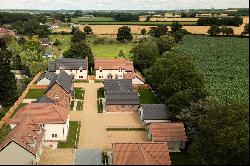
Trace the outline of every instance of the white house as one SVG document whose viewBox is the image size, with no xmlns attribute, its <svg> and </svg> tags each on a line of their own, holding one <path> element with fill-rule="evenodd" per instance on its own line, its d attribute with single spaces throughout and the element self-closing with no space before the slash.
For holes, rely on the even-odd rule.
<svg viewBox="0 0 250 166">
<path fill-rule="evenodd" d="M 30 117 L 28 116 L 23 119 L 24 120 L 14 127 L 6 137 L 0 146 L 0 165 L 37 165 L 40 160 L 40 157 L 42 153 L 42 149 L 44 138 L 44 134 L 45 130 L 39 125 L 32 121 Z"/>
<path fill-rule="evenodd" d="M 10 123 L 11 128 L 13 128 L 17 125 L 22 122 L 24 117 L 29 116 L 34 122 L 35 123 L 40 125 L 45 129 L 44 140 L 44 144 L 45 146 L 49 146 L 53 148 L 57 148 L 58 141 L 66 141 L 68 133 L 69 127 L 69 110 L 66 108 L 58 106 L 53 103 L 49 102 L 51 103 L 32 103 L 28 104 L 19 110 L 12 119 Z"/>
<path fill-rule="evenodd" d="M 170 112 L 165 104 L 142 104 L 140 108 L 139 109 L 139 115 L 142 122 L 145 125 L 155 122 L 161 123 L 164 122 L 170 122 L 172 118 L 172 113 Z"/>
<path fill-rule="evenodd" d="M 95 73 L 96 79 L 104 80 L 105 79 L 124 79 L 124 76 L 125 74 L 134 72 L 133 61 L 130 61 L 122 58 L 119 58 L 115 59 L 95 59 L 95 65 L 94 70 L 95 68 Z"/>
<path fill-rule="evenodd" d="M 49 72 L 53 72 L 57 74 L 59 74 L 63 69 L 67 74 L 71 75 L 72 74 L 74 75 L 74 79 L 78 80 L 86 80 L 88 75 L 88 61 L 87 57 L 86 59 L 66 58 L 60 58 L 62 59 L 57 59 L 54 61 L 50 62 L 48 66 L 48 70 Z"/>
</svg>

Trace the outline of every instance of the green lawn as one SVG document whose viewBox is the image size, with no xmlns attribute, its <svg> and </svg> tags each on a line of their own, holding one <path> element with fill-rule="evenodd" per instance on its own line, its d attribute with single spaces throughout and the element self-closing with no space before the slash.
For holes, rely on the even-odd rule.
<svg viewBox="0 0 250 166">
<path fill-rule="evenodd" d="M 97 92 L 97 98 L 104 98 L 104 88 L 99 88 Z"/>
<path fill-rule="evenodd" d="M 187 152 L 170 152 L 171 165 L 192 165 L 191 162 L 190 156 L 189 156 Z"/>
<path fill-rule="evenodd" d="M 192 57 L 195 61 L 200 71 L 204 75 L 205 81 L 205 85 L 209 95 L 216 97 L 222 101 L 230 103 L 235 102 L 248 102 L 249 98 L 249 38 L 229 37 L 219 37 L 197 36 L 185 36 L 184 40 L 177 46 L 176 50 L 181 56 L 185 56 Z"/>
<path fill-rule="evenodd" d="M 155 104 L 159 103 L 159 101 L 152 91 L 149 89 L 142 89 L 138 90 L 138 91 L 140 95 L 140 103 L 143 104 Z"/>
<path fill-rule="evenodd" d="M 77 101 L 76 111 L 77 110 L 78 111 L 82 111 L 83 109 L 83 101 Z"/>
<path fill-rule="evenodd" d="M 43 96 L 46 91 L 46 89 L 30 89 L 28 93 L 25 98 L 26 99 L 37 99 Z"/>
<path fill-rule="evenodd" d="M 75 99 L 78 99 L 83 100 L 84 98 L 84 93 L 85 91 L 81 88 L 74 88 L 74 92 L 75 96 L 74 95 Z"/>
<path fill-rule="evenodd" d="M 105 21 L 116 21 L 111 17 L 95 17 L 91 18 L 72 18 L 72 22 L 77 23 L 77 22 L 86 21 L 96 22 Z"/>
<path fill-rule="evenodd" d="M 0 145 L 9 133 L 11 130 L 11 129 L 10 125 L 4 125 L 0 130 Z"/>
<path fill-rule="evenodd" d="M 70 121 L 69 124 L 69 130 L 66 142 L 58 142 L 58 148 L 77 148 L 79 140 L 79 135 L 81 123 L 77 121 Z M 78 133 L 77 131 L 78 128 Z"/>
<path fill-rule="evenodd" d="M 118 57 L 120 50 L 122 50 L 126 58 L 127 56 L 127 59 L 130 55 L 130 53 L 129 52 L 134 45 L 133 43 L 114 43 L 112 44 L 101 44 L 91 45 L 91 48 L 96 58 L 111 58 Z"/>
<path fill-rule="evenodd" d="M 51 49 L 56 48 L 61 52 L 63 53 L 65 51 L 70 47 L 71 43 L 71 39 L 72 35 L 49 35 L 50 40 L 53 42 L 57 39 L 61 42 L 61 44 L 57 46 L 52 46 Z"/>
</svg>

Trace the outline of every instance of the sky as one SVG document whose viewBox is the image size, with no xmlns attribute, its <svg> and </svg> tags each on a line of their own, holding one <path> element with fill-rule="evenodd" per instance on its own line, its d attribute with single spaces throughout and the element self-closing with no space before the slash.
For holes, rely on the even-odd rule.
<svg viewBox="0 0 250 166">
<path fill-rule="evenodd" d="M 194 9 L 199 9 L 222 8 L 234 8 L 249 7 L 249 0 L 0 0 L 0 9 L 30 9 L 53 10 L 58 10 L 62 9 L 71 10 L 78 10 L 76 9 L 85 10 L 160 10 L 165 9 L 163 10 Z"/>
</svg>

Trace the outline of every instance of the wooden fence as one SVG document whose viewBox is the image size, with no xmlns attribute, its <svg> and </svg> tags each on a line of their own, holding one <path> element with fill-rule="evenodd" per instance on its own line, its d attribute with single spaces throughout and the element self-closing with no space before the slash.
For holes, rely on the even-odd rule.
<svg viewBox="0 0 250 166">
<path fill-rule="evenodd" d="M 0 122 L 0 129 L 4 126 L 2 125 L 8 124 L 10 120 L 11 115 L 12 115 L 15 110 L 23 100 L 31 88 L 34 84 L 40 77 L 42 73 L 40 72 L 39 72 L 28 85 L 24 92 L 22 94 L 18 99 L 8 111 L 5 115 Z"/>
</svg>

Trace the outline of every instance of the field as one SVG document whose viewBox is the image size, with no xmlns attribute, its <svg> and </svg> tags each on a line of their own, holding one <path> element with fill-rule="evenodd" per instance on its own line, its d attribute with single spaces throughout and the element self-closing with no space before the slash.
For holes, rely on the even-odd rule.
<svg viewBox="0 0 250 166">
<path fill-rule="evenodd" d="M 95 22 L 99 22 L 112 21 L 116 21 L 111 17 L 97 17 L 89 18 L 85 18 L 81 17 L 83 18 L 72 18 L 72 22 L 76 23 L 79 22 L 85 21 L 90 22 L 88 21 Z"/>
<path fill-rule="evenodd" d="M 104 21 L 100 22 L 90 21 L 80 21 L 77 23 L 84 25 L 144 25 L 148 26 L 151 25 L 149 26 L 165 25 L 170 25 L 174 22 L 114 22 L 106 21 L 106 22 Z M 182 25 L 187 25 L 185 26 L 191 25 L 195 25 L 198 23 L 194 22 L 181 22 Z"/>
<path fill-rule="evenodd" d="M 57 46 L 58 50 L 63 52 L 67 50 L 70 46 L 71 40 L 71 35 L 50 35 L 49 37 L 52 42 L 54 42 L 57 38 L 61 43 L 61 44 Z"/>
<path fill-rule="evenodd" d="M 248 72 L 249 68 L 248 64 L 249 56 L 249 38 L 225 37 L 217 37 L 195 36 L 186 36 L 183 41 L 176 49 L 180 55 L 193 57 L 197 64 L 200 71 L 204 74 L 206 87 L 210 96 L 215 96 L 221 100 L 229 103 L 234 102 L 248 102 L 249 95 L 248 92 L 249 87 Z"/>
<path fill-rule="evenodd" d="M 126 58 L 127 56 L 127 59 L 130 55 L 129 52 L 132 47 L 133 47 L 133 43 L 115 43 L 111 44 L 103 44 L 91 45 L 92 50 L 95 57 L 100 58 L 113 58 L 119 55 L 120 50 L 122 50 Z"/>
</svg>

